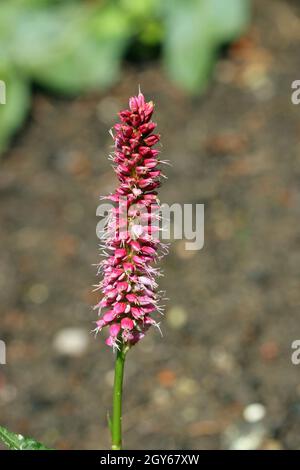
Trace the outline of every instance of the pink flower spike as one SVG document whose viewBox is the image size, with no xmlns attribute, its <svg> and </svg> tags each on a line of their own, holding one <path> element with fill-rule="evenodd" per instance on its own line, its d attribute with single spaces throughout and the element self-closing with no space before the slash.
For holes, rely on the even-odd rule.
<svg viewBox="0 0 300 470">
<path fill-rule="evenodd" d="M 112 347 L 114 343 L 114 339 L 110 336 L 105 340 L 105 342 L 108 346 Z"/>
<path fill-rule="evenodd" d="M 132 330 L 134 327 L 134 323 L 130 318 L 126 317 L 121 320 L 121 325 L 122 329 L 128 330 Z"/>
<path fill-rule="evenodd" d="M 126 309 L 126 303 L 124 302 L 119 302 L 115 304 L 113 309 L 114 309 L 115 314 L 119 315 L 120 314 L 124 313 Z"/>
<path fill-rule="evenodd" d="M 132 225 L 131 230 L 132 233 L 134 238 L 138 238 L 143 234 L 144 230 L 143 226 L 141 225 L 135 224 L 137 225 Z"/>
<path fill-rule="evenodd" d="M 117 288 L 118 292 L 120 292 L 124 291 L 128 292 L 128 290 L 130 286 L 126 281 L 122 281 L 117 283 Z"/>
<path fill-rule="evenodd" d="M 115 252 L 115 257 L 118 258 L 124 258 L 126 255 L 127 254 L 126 249 L 116 249 Z"/>
<path fill-rule="evenodd" d="M 115 316 L 113 311 L 108 311 L 110 312 L 105 313 L 103 317 L 103 319 L 105 322 L 107 324 L 114 320 Z"/>
<path fill-rule="evenodd" d="M 148 246 L 144 246 L 143 248 L 142 246 L 141 252 L 145 254 L 152 255 L 156 254 L 157 251 L 153 248 Z"/>
<path fill-rule="evenodd" d="M 96 324 L 99 329 L 101 329 L 105 326 L 106 322 L 102 319 L 98 319 L 100 320 L 96 321 Z"/>
<path fill-rule="evenodd" d="M 119 333 L 121 328 L 120 324 L 116 323 L 114 324 L 112 324 L 109 329 L 110 335 L 110 336 L 115 337 L 117 337 Z"/>
<path fill-rule="evenodd" d="M 137 307 L 132 307 L 131 310 L 132 315 L 134 319 L 138 319 L 143 318 L 144 315 L 142 309 Z"/>
<path fill-rule="evenodd" d="M 138 301 L 138 297 L 134 294 L 130 293 L 132 294 L 127 294 L 126 297 L 127 300 L 132 303 L 137 303 Z"/>
<path fill-rule="evenodd" d="M 156 308 L 152 305 L 148 306 L 147 304 L 147 306 L 143 306 L 142 309 L 145 315 L 150 315 L 148 314 L 152 313 L 156 311 Z"/>
<path fill-rule="evenodd" d="M 140 276 L 139 278 L 139 282 L 145 286 L 147 286 L 152 287 L 154 283 L 152 283 L 154 282 L 147 277 L 145 276 Z"/>
<path fill-rule="evenodd" d="M 134 240 L 133 239 L 130 243 L 130 245 L 133 250 L 138 252 L 139 250 L 140 252 L 141 247 L 140 243 Z"/>
<path fill-rule="evenodd" d="M 125 272 L 128 272 L 129 273 L 134 271 L 134 265 L 131 263 L 124 263 L 123 265 Z"/>
<path fill-rule="evenodd" d="M 140 91 L 138 95 L 136 98 L 138 103 L 139 109 L 143 110 L 143 109 L 145 106 L 145 100 L 144 96 Z"/>
<path fill-rule="evenodd" d="M 159 135 L 154 135 L 147 137 L 144 141 L 148 146 L 152 146 L 156 144 L 160 139 Z"/>
<path fill-rule="evenodd" d="M 160 185 L 161 175 L 159 155 L 160 151 L 154 147 L 160 140 L 160 135 L 155 133 L 156 123 L 151 120 L 154 109 L 153 101 L 147 102 L 141 92 L 129 99 L 129 108 L 119 112 L 119 122 L 114 125 L 112 135 L 114 142 L 114 149 L 111 157 L 118 182 L 116 189 L 107 199 L 115 203 L 110 210 L 105 227 L 102 233 L 104 259 L 99 266 L 99 273 L 103 274 L 103 279 L 99 284 L 103 294 L 102 298 L 95 307 L 103 316 L 96 323 L 98 331 L 107 325 L 110 333 L 105 343 L 114 349 L 121 349 L 124 345 L 131 346 L 142 338 L 151 325 L 157 326 L 148 315 L 155 311 L 161 312 L 160 302 L 163 296 L 157 290 L 156 277 L 160 275 L 159 269 L 153 265 L 166 251 L 158 236 L 161 230 L 158 223 L 161 213 L 157 190 Z"/>
<path fill-rule="evenodd" d="M 138 110 L 139 106 L 139 102 L 137 97 L 131 97 L 129 100 L 129 106 L 132 112 L 136 112 Z"/>
<path fill-rule="evenodd" d="M 127 343 L 133 344 L 133 339 L 134 341 L 135 335 L 133 333 L 128 330 L 123 330 L 122 334 L 122 338 L 126 344 Z"/>
<path fill-rule="evenodd" d="M 109 346 L 113 348 L 113 350 L 118 349 L 119 349 L 118 345 L 117 344 L 117 339 L 114 337 L 110 336 L 106 339 L 105 343 Z"/>
<path fill-rule="evenodd" d="M 150 158 L 148 159 L 144 159 L 144 164 L 147 168 L 151 169 L 156 167 L 158 165 L 158 161 L 155 159 Z"/>
</svg>

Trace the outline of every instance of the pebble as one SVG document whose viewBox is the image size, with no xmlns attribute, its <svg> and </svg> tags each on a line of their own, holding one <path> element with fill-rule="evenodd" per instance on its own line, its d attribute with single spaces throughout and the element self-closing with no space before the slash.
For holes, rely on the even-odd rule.
<svg viewBox="0 0 300 470">
<path fill-rule="evenodd" d="M 178 395 L 185 396 L 189 396 L 194 395 L 197 393 L 198 389 L 198 385 L 196 381 L 190 378 L 186 377 L 181 377 L 178 381 L 176 385 L 175 391 Z"/>
<path fill-rule="evenodd" d="M 231 450 L 255 450 L 261 448 L 266 436 L 266 431 L 264 427 L 260 424 L 245 424 L 239 423 L 239 424 L 228 427 L 223 437 L 224 441 L 224 448 Z"/>
<path fill-rule="evenodd" d="M 44 284 L 38 283 L 37 284 L 33 284 L 29 289 L 26 294 L 26 298 L 33 303 L 38 305 L 42 304 L 48 299 L 49 293 L 48 287 Z"/>
<path fill-rule="evenodd" d="M 37 230 L 32 227 L 24 227 L 16 233 L 15 238 L 16 236 L 16 244 L 19 249 L 24 250 L 28 250 L 36 248 L 38 244 L 42 242 L 42 232 Z"/>
<path fill-rule="evenodd" d="M 254 433 L 250 433 L 247 435 L 241 436 L 230 446 L 229 450 L 255 450 L 259 448 L 263 440 L 263 434 L 259 432 L 252 432 Z"/>
<path fill-rule="evenodd" d="M 193 422 L 198 415 L 198 409 L 195 407 L 191 406 L 187 406 L 182 409 L 181 414 L 182 418 L 187 422 Z"/>
<path fill-rule="evenodd" d="M 211 356 L 212 361 L 219 370 L 226 373 L 230 373 L 236 369 L 236 365 L 233 356 L 231 355 L 223 349 L 214 348 L 212 351 Z"/>
<path fill-rule="evenodd" d="M 274 439 L 268 439 L 264 441 L 262 448 L 264 450 L 282 450 L 283 448 L 282 444 L 278 441 Z"/>
<path fill-rule="evenodd" d="M 265 408 L 262 404 L 256 403 L 254 403 L 249 405 L 245 408 L 243 412 L 243 416 L 245 420 L 246 421 L 250 423 L 255 423 L 262 420 L 265 416 L 266 412 Z"/>
<path fill-rule="evenodd" d="M 187 320 L 187 313 L 185 309 L 179 306 L 173 306 L 167 313 L 166 318 L 169 325 L 174 329 L 180 329 L 186 324 Z"/>
<path fill-rule="evenodd" d="M 63 355 L 74 356 L 74 357 L 83 355 L 87 349 L 89 341 L 89 336 L 86 331 L 80 328 L 66 328 L 59 331 L 54 338 L 53 342 L 53 346 L 56 351 L 57 352 Z"/>
<path fill-rule="evenodd" d="M 153 400 L 156 405 L 165 407 L 170 406 L 170 393 L 166 390 L 159 387 L 154 390 L 152 397 Z"/>
</svg>

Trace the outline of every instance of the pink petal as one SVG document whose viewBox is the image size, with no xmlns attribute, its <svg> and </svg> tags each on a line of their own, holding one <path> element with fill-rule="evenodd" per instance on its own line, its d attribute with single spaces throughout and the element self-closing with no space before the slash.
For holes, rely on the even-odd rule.
<svg viewBox="0 0 300 470">
<path fill-rule="evenodd" d="M 110 335 L 113 337 L 117 337 L 119 333 L 121 328 L 120 324 L 116 323 L 112 325 L 111 325 L 109 329 Z"/>
<path fill-rule="evenodd" d="M 122 302 L 119 302 L 115 304 L 113 308 L 114 308 L 114 312 L 118 315 L 124 313 L 126 308 L 126 303 Z"/>
<path fill-rule="evenodd" d="M 132 320 L 130 318 L 126 317 L 121 320 L 121 325 L 122 329 L 128 330 L 132 330 L 134 328 L 134 324 Z"/>
</svg>

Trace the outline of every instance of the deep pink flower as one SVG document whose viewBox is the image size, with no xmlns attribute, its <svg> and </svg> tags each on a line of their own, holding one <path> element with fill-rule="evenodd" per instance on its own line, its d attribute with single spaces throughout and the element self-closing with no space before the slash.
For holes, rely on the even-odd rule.
<svg viewBox="0 0 300 470">
<path fill-rule="evenodd" d="M 159 324 L 151 315 L 163 312 L 160 303 L 163 294 L 157 290 L 156 276 L 160 274 L 159 269 L 153 265 L 166 251 L 166 246 L 159 241 L 159 202 L 156 191 L 160 185 L 161 170 L 157 167 L 161 164 L 158 149 L 151 148 L 160 141 L 160 135 L 153 132 L 157 124 L 151 121 L 154 106 L 152 102 L 145 102 L 144 95 L 140 93 L 129 100 L 129 109 L 119 112 L 120 122 L 114 126 L 115 134 L 112 133 L 115 145 L 112 159 L 119 184 L 114 193 L 108 197 L 116 206 L 111 209 L 103 236 L 104 241 L 103 254 L 107 257 L 98 266 L 104 278 L 97 287 L 102 290 L 103 297 L 95 307 L 102 317 L 96 322 L 96 332 L 100 331 L 104 326 L 109 326 L 109 335 L 105 344 L 118 349 L 122 343 L 133 345 L 142 338 L 152 324 L 159 328 Z"/>
<path fill-rule="evenodd" d="M 134 324 L 133 320 L 127 317 L 121 319 L 121 328 L 125 330 L 132 330 L 134 328 Z"/>
</svg>

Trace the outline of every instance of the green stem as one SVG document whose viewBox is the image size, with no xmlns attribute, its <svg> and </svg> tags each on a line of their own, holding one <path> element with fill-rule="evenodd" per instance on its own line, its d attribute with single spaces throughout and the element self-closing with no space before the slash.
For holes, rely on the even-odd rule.
<svg viewBox="0 0 300 470">
<path fill-rule="evenodd" d="M 120 349 L 117 353 L 115 364 L 114 388 L 113 393 L 113 410 L 111 424 L 112 450 L 122 450 L 122 394 L 123 380 L 126 351 L 123 344 Z"/>
</svg>

